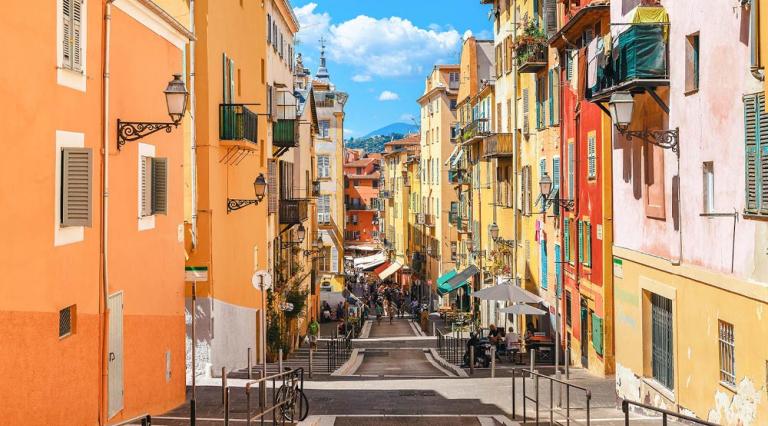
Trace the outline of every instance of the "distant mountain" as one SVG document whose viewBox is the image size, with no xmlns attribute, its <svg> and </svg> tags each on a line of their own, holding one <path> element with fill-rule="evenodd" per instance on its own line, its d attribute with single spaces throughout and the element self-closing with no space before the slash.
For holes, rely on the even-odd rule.
<svg viewBox="0 0 768 426">
<path fill-rule="evenodd" d="M 407 135 L 419 131 L 419 127 L 413 124 L 401 123 L 393 123 L 374 131 L 363 137 L 357 138 L 351 138 L 346 141 L 345 147 L 355 149 L 362 149 L 367 153 L 383 152 L 385 143 L 403 138 Z"/>
<path fill-rule="evenodd" d="M 361 138 L 363 139 L 375 136 L 388 136 L 394 134 L 398 134 L 405 135 L 419 131 L 419 126 L 412 124 L 404 123 L 400 122 L 398 123 L 393 123 L 381 128 L 371 132 Z"/>
</svg>

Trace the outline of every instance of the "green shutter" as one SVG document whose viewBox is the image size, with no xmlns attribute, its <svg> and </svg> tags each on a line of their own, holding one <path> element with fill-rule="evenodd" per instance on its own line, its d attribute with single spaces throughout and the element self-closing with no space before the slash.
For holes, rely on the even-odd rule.
<svg viewBox="0 0 768 426">
<path fill-rule="evenodd" d="M 554 100 L 553 91 L 553 69 L 548 70 L 548 85 L 549 83 L 548 91 L 549 95 L 548 99 L 549 109 L 549 126 L 554 126 L 554 105 L 553 98 Z"/>
<path fill-rule="evenodd" d="M 602 356 L 603 354 L 603 320 L 593 312 L 592 317 L 592 343 L 596 353 Z"/>
<path fill-rule="evenodd" d="M 578 257 L 579 263 L 584 263 L 584 249 L 583 226 L 583 222 L 579 219 L 577 225 L 578 247 Z"/>
<path fill-rule="evenodd" d="M 764 104 L 764 95 L 758 94 L 756 95 L 748 95 L 744 97 L 745 123 L 745 193 L 746 211 L 749 213 L 757 213 L 759 210 L 760 191 L 759 160 L 759 150 L 762 126 L 761 117 L 760 104 Z"/>
<path fill-rule="evenodd" d="M 592 237 L 591 228 L 591 222 L 584 222 L 585 242 L 585 255 L 584 253 L 585 260 L 584 262 L 585 266 L 591 266 L 592 255 L 591 251 L 592 247 L 592 242 L 591 235 Z"/>
<path fill-rule="evenodd" d="M 152 179 L 151 177 L 152 189 L 151 193 L 152 199 L 152 214 L 167 214 L 167 158 L 153 158 L 151 162 L 152 166 Z"/>
</svg>

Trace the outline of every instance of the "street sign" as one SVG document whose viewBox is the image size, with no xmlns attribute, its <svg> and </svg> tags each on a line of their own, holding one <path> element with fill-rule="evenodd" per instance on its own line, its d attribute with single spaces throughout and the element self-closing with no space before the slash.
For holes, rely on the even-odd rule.
<svg viewBox="0 0 768 426">
<path fill-rule="evenodd" d="M 268 290 L 272 288 L 272 282 L 271 275 L 268 271 L 262 270 L 254 273 L 251 281 L 254 288 L 258 290 L 262 290 L 262 284 L 264 290 Z"/>
<path fill-rule="evenodd" d="M 200 266 L 185 266 L 185 281 L 190 282 L 201 282 L 208 281 L 208 268 Z"/>
</svg>

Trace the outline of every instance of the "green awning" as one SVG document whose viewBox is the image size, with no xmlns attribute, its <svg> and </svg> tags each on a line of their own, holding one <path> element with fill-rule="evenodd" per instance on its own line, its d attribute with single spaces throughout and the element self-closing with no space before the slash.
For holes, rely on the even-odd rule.
<svg viewBox="0 0 768 426">
<path fill-rule="evenodd" d="M 438 278 L 437 283 L 436 292 L 441 296 L 449 293 L 456 290 L 462 286 L 467 284 L 467 281 L 457 282 L 453 280 L 457 275 L 457 270 L 451 270 Z"/>
</svg>

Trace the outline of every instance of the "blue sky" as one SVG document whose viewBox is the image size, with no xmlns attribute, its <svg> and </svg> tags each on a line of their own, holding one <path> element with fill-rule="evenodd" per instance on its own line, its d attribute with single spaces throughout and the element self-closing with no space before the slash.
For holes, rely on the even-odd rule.
<svg viewBox="0 0 768 426">
<path fill-rule="evenodd" d="M 415 101 L 423 92 L 425 78 L 435 63 L 457 63 L 463 37 L 468 30 L 478 38 L 492 38 L 492 26 L 488 18 L 489 6 L 480 4 L 480 0 L 291 0 L 302 27 L 298 39 L 297 51 L 303 53 L 305 66 L 315 72 L 319 62 L 319 37 L 324 36 L 327 40 L 328 67 L 332 78 L 338 89 L 351 94 L 346 109 L 346 137 L 360 137 L 373 130 L 394 122 L 412 122 L 410 116 L 418 120 L 418 106 Z"/>
</svg>

